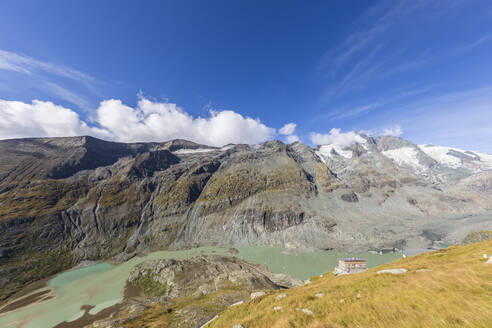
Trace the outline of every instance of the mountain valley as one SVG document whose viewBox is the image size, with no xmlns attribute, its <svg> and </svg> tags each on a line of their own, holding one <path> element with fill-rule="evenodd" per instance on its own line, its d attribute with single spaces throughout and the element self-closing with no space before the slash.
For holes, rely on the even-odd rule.
<svg viewBox="0 0 492 328">
<path fill-rule="evenodd" d="M 115 143 L 88 137 L 17 139 L 0 141 L 0 259 L 0 298 L 4 302 L 29 284 L 75 266 L 82 261 L 112 260 L 120 263 L 137 255 L 164 249 L 174 250 L 205 246 L 236 247 L 252 245 L 272 246 L 296 250 L 399 251 L 408 255 L 461 242 L 469 231 L 492 230 L 492 155 L 430 145 L 417 145 L 397 137 L 372 137 L 359 133 L 355 142 L 339 145 L 324 145 L 312 148 L 299 142 L 285 144 L 279 141 L 271 141 L 256 145 L 231 145 L 212 147 L 182 140 L 159 143 Z"/>
</svg>

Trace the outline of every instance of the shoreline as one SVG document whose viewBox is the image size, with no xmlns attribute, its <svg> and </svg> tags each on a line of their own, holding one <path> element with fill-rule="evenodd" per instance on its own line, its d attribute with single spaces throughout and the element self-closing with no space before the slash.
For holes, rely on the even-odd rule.
<svg viewBox="0 0 492 328">
<path fill-rule="evenodd" d="M 30 306 L 54 299 L 57 297 L 54 294 L 54 288 L 49 288 L 42 290 L 38 290 L 44 287 L 40 287 L 31 292 L 14 299 L 12 301 L 8 302 L 0 308 L 0 317 L 8 314 L 17 310 L 26 308 Z"/>
<path fill-rule="evenodd" d="M 96 307 L 92 305 L 83 305 L 80 309 L 84 311 L 84 314 L 80 317 L 75 320 L 68 322 L 64 321 L 54 326 L 54 328 L 81 328 L 93 323 L 98 320 L 103 319 L 109 316 L 124 306 L 124 301 L 113 305 L 109 307 L 103 309 L 97 313 L 93 315 L 88 312 L 92 309 Z"/>
<path fill-rule="evenodd" d="M 126 282 L 123 293 L 123 300 L 118 303 L 103 309 L 95 314 L 91 314 L 88 312 L 96 306 L 90 305 L 83 305 L 80 309 L 84 311 L 84 314 L 80 317 L 75 320 L 69 322 L 65 321 L 58 324 L 53 328 L 81 328 L 91 324 L 98 320 L 104 319 L 108 317 L 122 308 L 126 305 L 128 300 L 141 294 L 141 290 L 138 288 L 127 282 Z"/>
</svg>

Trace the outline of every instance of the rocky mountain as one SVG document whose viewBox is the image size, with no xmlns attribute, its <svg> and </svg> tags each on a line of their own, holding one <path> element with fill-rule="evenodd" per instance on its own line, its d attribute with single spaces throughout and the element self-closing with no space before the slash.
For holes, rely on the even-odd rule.
<svg viewBox="0 0 492 328">
<path fill-rule="evenodd" d="M 361 134 L 357 141 L 348 146 L 324 145 L 314 149 L 299 142 L 288 145 L 276 140 L 257 145 L 227 145 L 219 149 L 179 139 L 161 143 L 114 143 L 87 137 L 0 140 L 0 298 L 4 299 L 26 284 L 43 278 L 70 267 L 83 260 L 94 260 L 113 257 L 122 260 L 136 253 L 159 249 L 173 249 L 203 245 L 270 245 L 290 248 L 364 250 L 425 248 L 437 242 L 461 240 L 470 230 L 492 229 L 491 215 L 492 155 L 428 145 L 419 146 L 397 137 L 372 137 Z"/>
</svg>

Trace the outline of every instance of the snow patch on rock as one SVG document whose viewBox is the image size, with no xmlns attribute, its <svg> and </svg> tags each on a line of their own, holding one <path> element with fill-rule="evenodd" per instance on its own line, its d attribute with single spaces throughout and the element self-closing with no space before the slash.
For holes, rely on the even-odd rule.
<svg viewBox="0 0 492 328">
<path fill-rule="evenodd" d="M 322 160 L 323 161 L 325 161 L 324 158 L 333 156 L 332 151 L 333 150 L 341 156 L 345 158 L 350 159 L 352 158 L 352 150 L 347 150 L 341 149 L 343 148 L 338 145 L 322 145 L 316 153 Z"/>
<path fill-rule="evenodd" d="M 410 147 L 402 147 L 400 148 L 383 151 L 382 154 L 392 160 L 397 164 L 401 166 L 409 166 L 414 169 L 418 171 L 423 171 L 427 169 L 418 161 L 417 155 L 418 153 L 416 148 Z"/>
<path fill-rule="evenodd" d="M 456 169 L 461 168 L 466 168 L 473 171 L 490 170 L 492 169 L 492 155 L 474 151 L 468 151 L 452 147 L 438 146 L 426 144 L 420 145 L 419 146 L 422 151 L 442 165 L 445 166 Z M 470 160 L 463 161 L 459 156 Z"/>
<path fill-rule="evenodd" d="M 213 151 L 217 151 L 219 149 L 207 148 L 203 148 L 199 149 L 180 149 L 172 153 L 177 154 L 183 154 L 200 153 L 209 152 Z"/>
<path fill-rule="evenodd" d="M 444 165 L 453 168 L 458 168 L 462 167 L 461 160 L 457 157 L 448 154 L 449 151 L 452 150 L 464 152 L 455 148 L 439 146 L 427 145 L 419 145 L 420 149 L 429 156 L 435 160 L 442 165 Z"/>
</svg>

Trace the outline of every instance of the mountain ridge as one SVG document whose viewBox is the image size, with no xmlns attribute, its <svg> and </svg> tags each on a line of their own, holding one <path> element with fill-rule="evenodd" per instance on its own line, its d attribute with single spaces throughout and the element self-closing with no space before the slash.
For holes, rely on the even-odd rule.
<svg viewBox="0 0 492 328">
<path fill-rule="evenodd" d="M 299 142 L 288 144 L 276 140 L 256 145 L 228 145 L 218 148 L 181 140 L 158 143 L 115 143 L 87 137 L 0 140 L 0 227 L 4 233 L 0 238 L 0 269 L 5 279 L 2 283 L 3 299 L 26 284 L 68 268 L 83 260 L 94 260 L 114 257 L 123 260 L 137 253 L 160 249 L 174 249 L 204 245 L 234 246 L 247 245 L 266 245 L 291 248 L 360 250 L 399 249 L 423 249 L 443 240 L 460 241 L 468 231 L 490 229 L 492 202 L 490 195 L 492 176 L 486 168 L 488 163 L 475 165 L 488 157 L 481 154 L 464 154 L 460 159 L 462 166 L 450 167 L 438 162 L 412 143 L 401 138 L 360 136 L 360 142 L 338 147 L 321 146 L 314 149 Z"/>
</svg>

